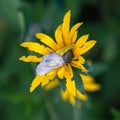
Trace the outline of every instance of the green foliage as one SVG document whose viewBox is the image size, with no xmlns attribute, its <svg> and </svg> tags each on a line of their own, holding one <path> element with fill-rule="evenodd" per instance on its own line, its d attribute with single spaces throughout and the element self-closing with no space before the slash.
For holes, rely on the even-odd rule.
<svg viewBox="0 0 120 120">
<path fill-rule="evenodd" d="M 84 85 L 82 80 L 80 76 L 81 71 L 78 69 L 73 67 L 73 69 L 72 67 L 74 75 L 73 80 L 75 80 L 75 84 L 77 89 L 83 94 L 85 93 L 84 89 Z"/>
<path fill-rule="evenodd" d="M 66 79 L 64 78 L 62 79 L 58 78 L 60 85 L 60 86 L 64 92 L 66 89 Z"/>
<path fill-rule="evenodd" d="M 117 109 L 112 109 L 111 111 L 114 117 L 114 120 L 120 120 L 120 111 L 116 110 Z"/>
<path fill-rule="evenodd" d="M 17 30 L 19 30 L 23 21 L 22 19 L 23 19 L 22 13 L 20 13 L 19 9 L 20 5 L 20 1 L 18 0 L 14 0 L 8 1 L 10 0 L 3 0 L 5 1 L 1 0 L 0 3 L 0 10 L 3 17 L 5 17 L 6 20 L 8 24 L 12 27 Z"/>
<path fill-rule="evenodd" d="M 75 0 L 73 1 L 67 0 L 5 0 L 0 0 L 0 120 L 66 120 L 120 120 L 120 87 L 119 89 L 120 81 L 120 57 L 119 53 L 120 49 L 120 23 L 119 25 L 120 17 L 120 1 L 118 0 L 113 1 L 105 0 L 100 1 L 92 0 Z M 30 63 L 32 64 L 25 63 L 18 60 L 22 55 L 27 54 L 27 51 L 19 46 L 20 43 L 24 41 L 36 41 L 34 34 L 37 32 L 42 32 L 54 37 L 54 31 L 58 25 L 62 22 L 62 17 L 70 8 L 72 15 L 71 25 L 73 25 L 77 22 L 85 22 L 79 30 L 78 35 L 79 36 L 90 33 L 90 39 L 96 39 L 97 43 L 95 47 L 89 52 L 84 56 L 87 60 L 91 60 L 93 68 L 90 73 L 92 75 L 95 77 L 97 83 L 101 84 L 102 88 L 99 92 L 91 93 L 87 93 L 89 100 L 85 102 L 78 101 L 76 106 L 72 106 L 67 102 L 63 101 L 60 96 L 58 88 L 48 91 L 46 91 L 39 87 L 33 93 L 29 93 L 29 88 L 32 81 L 35 75 L 35 70 L 36 64 Z M 80 71 L 74 70 L 75 78 L 77 84 L 77 88 L 84 94 L 84 89 L 82 81 L 77 73 Z M 65 89 L 64 83 L 61 83 L 63 90 Z M 65 82 L 64 80 L 61 82 Z"/>
</svg>

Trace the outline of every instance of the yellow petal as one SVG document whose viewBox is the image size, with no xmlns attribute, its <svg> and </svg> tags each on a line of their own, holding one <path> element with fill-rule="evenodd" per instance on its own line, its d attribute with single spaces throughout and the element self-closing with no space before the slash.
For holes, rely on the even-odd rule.
<svg viewBox="0 0 120 120">
<path fill-rule="evenodd" d="M 86 42 L 83 46 L 83 47 L 75 49 L 75 51 L 73 51 L 74 56 L 79 56 L 85 53 L 91 49 L 96 43 L 96 41 L 94 40 L 93 40 Z"/>
<path fill-rule="evenodd" d="M 72 61 L 78 61 L 82 64 L 86 63 L 85 62 L 85 59 L 81 56 L 74 56 L 72 59 Z"/>
<path fill-rule="evenodd" d="M 77 48 L 74 47 L 73 50 L 73 55 L 76 57 L 80 56 L 80 48 L 79 47 Z"/>
<path fill-rule="evenodd" d="M 77 90 L 77 98 L 78 98 L 83 101 L 89 100 L 88 99 L 88 98 L 86 94 L 84 94 L 84 95 L 79 92 L 79 90 Z"/>
<path fill-rule="evenodd" d="M 65 65 L 64 65 L 58 69 L 58 77 L 61 79 L 63 79 L 65 71 Z"/>
<path fill-rule="evenodd" d="M 67 100 L 68 98 L 68 93 L 66 89 L 65 91 L 61 90 L 60 94 L 61 92 L 61 96 L 63 100 Z"/>
<path fill-rule="evenodd" d="M 81 74 L 80 75 L 82 79 L 84 84 L 89 84 L 94 82 L 95 81 L 94 78 L 89 75 L 85 75 Z"/>
<path fill-rule="evenodd" d="M 78 61 L 71 61 L 71 65 L 74 67 L 79 68 L 84 72 L 87 73 L 89 71 Z"/>
<path fill-rule="evenodd" d="M 45 76 L 41 82 L 41 86 L 43 87 L 47 84 L 48 84 L 50 79 L 49 78 Z"/>
<path fill-rule="evenodd" d="M 53 70 L 46 74 L 44 78 L 41 82 L 41 85 L 42 87 L 48 84 L 50 80 L 53 80 L 56 75 L 57 70 L 55 70 L 57 69 Z"/>
<path fill-rule="evenodd" d="M 70 64 L 66 65 L 65 66 L 65 71 L 64 76 L 68 79 L 74 78 L 73 77 L 73 71 Z"/>
<path fill-rule="evenodd" d="M 50 77 L 55 76 L 57 72 L 57 68 L 53 70 L 46 74 L 49 78 Z"/>
<path fill-rule="evenodd" d="M 37 75 L 32 82 L 30 89 L 30 93 L 31 92 L 39 85 L 40 85 L 40 84 L 44 77 L 44 75 L 40 76 Z"/>
<path fill-rule="evenodd" d="M 85 91 L 92 92 L 99 90 L 101 87 L 99 84 L 95 83 L 95 82 L 94 78 L 89 75 L 88 76 L 86 75 L 80 74 L 81 77 L 83 81 L 84 85 Z"/>
<path fill-rule="evenodd" d="M 69 10 L 65 15 L 63 19 L 62 29 L 64 41 L 66 45 L 69 45 L 70 41 L 68 39 L 68 35 L 70 27 L 70 16 L 71 12 Z"/>
<path fill-rule="evenodd" d="M 26 62 L 39 62 L 43 59 L 41 58 L 43 57 L 39 58 L 35 56 L 29 55 L 30 56 L 25 57 L 27 56 L 23 56 L 18 59 Z"/>
<path fill-rule="evenodd" d="M 55 33 L 55 38 L 59 47 L 59 48 L 64 47 L 64 44 L 62 34 L 62 27 L 63 26 L 59 25 L 56 30 Z"/>
<path fill-rule="evenodd" d="M 78 61 L 82 64 L 84 64 L 85 63 L 85 59 L 81 56 L 80 55 Z"/>
<path fill-rule="evenodd" d="M 86 42 L 82 48 L 79 50 L 81 51 L 80 55 L 84 54 L 85 53 L 91 49 L 96 43 L 96 41 L 95 40 L 91 40 L 91 41 Z"/>
<path fill-rule="evenodd" d="M 75 97 L 71 95 L 70 94 L 69 99 L 70 103 L 73 105 L 75 105 Z"/>
<path fill-rule="evenodd" d="M 78 60 L 79 56 L 74 56 L 72 59 L 72 61 L 74 61 Z"/>
<path fill-rule="evenodd" d="M 50 52 L 51 52 L 53 51 L 49 48 L 43 46 L 45 45 L 40 45 L 39 43 L 33 42 L 25 42 L 23 43 L 19 46 L 26 47 L 30 50 L 41 54 L 42 55 L 44 55 Z"/>
<path fill-rule="evenodd" d="M 75 103 L 75 97 L 72 95 L 66 90 L 65 91 L 61 90 L 61 96 L 63 100 L 67 100 L 68 99 L 71 104 L 74 105 Z"/>
<path fill-rule="evenodd" d="M 71 79 L 67 79 L 66 88 L 70 95 L 71 93 L 72 96 L 76 96 L 76 90 L 75 81 L 74 80 L 72 81 Z"/>
<path fill-rule="evenodd" d="M 79 48 L 83 46 L 87 40 L 89 36 L 89 34 L 85 35 L 84 35 L 79 38 L 76 42 L 74 46 L 74 48 L 75 50 L 78 46 Z"/>
<path fill-rule="evenodd" d="M 76 31 L 83 23 L 81 22 L 82 23 L 78 23 L 73 26 L 70 31 L 68 38 L 68 40 L 71 39 Z M 76 39 L 71 41 L 73 42 L 71 43 L 74 43 Z"/>
<path fill-rule="evenodd" d="M 78 31 L 74 32 L 73 36 L 71 38 L 71 43 L 74 43 L 76 41 L 77 37 L 77 35 Z"/>
<path fill-rule="evenodd" d="M 58 48 L 58 46 L 52 38 L 45 34 L 41 33 L 37 33 L 36 36 L 36 38 L 40 39 L 41 43 L 42 42 L 51 48 L 56 51 Z"/>
<path fill-rule="evenodd" d="M 51 89 L 58 86 L 59 84 L 59 83 L 57 79 L 53 79 L 55 80 L 50 81 L 45 87 L 46 90 L 50 90 Z"/>
<path fill-rule="evenodd" d="M 101 89 L 101 86 L 99 84 L 93 83 L 91 84 L 84 84 L 85 91 L 92 92 L 96 91 Z"/>
</svg>

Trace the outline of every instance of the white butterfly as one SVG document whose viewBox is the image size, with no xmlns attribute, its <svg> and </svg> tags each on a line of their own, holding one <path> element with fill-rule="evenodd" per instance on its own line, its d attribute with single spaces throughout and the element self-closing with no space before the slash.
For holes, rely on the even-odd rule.
<svg viewBox="0 0 120 120">
<path fill-rule="evenodd" d="M 50 53 L 49 53 L 43 57 L 42 61 L 39 63 L 36 69 L 36 73 L 37 75 L 41 75 L 46 74 L 52 70 L 61 66 L 65 63 L 65 62 L 62 57 L 63 56 L 61 56 L 58 54 L 54 52 Z"/>
</svg>

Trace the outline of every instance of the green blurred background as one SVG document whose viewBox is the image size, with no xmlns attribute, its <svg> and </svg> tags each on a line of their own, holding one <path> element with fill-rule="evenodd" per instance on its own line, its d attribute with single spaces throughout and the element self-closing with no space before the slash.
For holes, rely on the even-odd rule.
<svg viewBox="0 0 120 120">
<path fill-rule="evenodd" d="M 120 120 L 120 52 L 119 54 L 120 48 L 120 0 L 0 0 L 0 120 Z M 79 36 L 85 34 L 90 34 L 90 39 L 96 39 L 97 43 L 95 47 L 89 52 L 84 56 L 88 60 L 93 60 L 93 73 L 92 73 L 96 80 L 96 82 L 101 84 L 102 88 L 100 91 L 93 93 L 88 93 L 89 101 L 82 103 L 82 107 L 80 108 L 77 106 L 71 106 L 69 102 L 64 102 L 61 98 L 59 93 L 59 89 L 54 89 L 47 92 L 40 87 L 38 87 L 31 95 L 29 92 L 29 88 L 32 81 L 35 75 L 35 64 L 30 63 L 25 63 L 18 60 L 20 56 L 29 54 L 28 50 L 24 49 L 19 46 L 20 43 L 26 41 L 37 41 L 34 36 L 36 32 L 42 32 L 54 37 L 54 31 L 61 22 L 64 15 L 70 8 L 72 14 L 71 25 L 72 25 L 78 22 L 85 22 L 79 30 Z"/>
</svg>

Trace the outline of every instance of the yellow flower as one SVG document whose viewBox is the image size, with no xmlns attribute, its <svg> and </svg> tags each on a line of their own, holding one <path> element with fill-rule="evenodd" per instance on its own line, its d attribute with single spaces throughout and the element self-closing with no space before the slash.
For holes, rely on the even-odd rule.
<svg viewBox="0 0 120 120">
<path fill-rule="evenodd" d="M 87 40 L 89 36 L 88 34 L 82 36 L 77 39 L 78 28 L 83 24 L 79 23 L 75 24 L 70 30 L 70 17 L 71 13 L 69 10 L 65 15 L 63 19 L 63 23 L 59 25 L 55 31 L 55 40 L 52 39 L 52 38 L 45 34 L 41 33 L 37 33 L 36 36 L 43 44 L 42 44 L 35 42 L 25 42 L 20 45 L 23 47 L 25 47 L 34 52 L 39 53 L 41 57 L 39 57 L 35 55 L 24 56 L 20 57 L 20 60 L 27 62 L 35 62 L 39 63 L 36 69 L 36 76 L 33 81 L 30 88 L 30 92 L 31 92 L 37 87 L 40 85 L 43 87 L 47 85 L 51 82 L 57 79 L 57 83 L 59 83 L 65 81 L 66 83 L 65 88 L 66 86 L 66 95 L 68 92 L 71 96 L 76 97 L 81 95 L 78 95 L 84 92 L 79 90 L 82 89 L 90 90 L 94 91 L 95 89 L 94 90 L 95 85 L 91 86 L 90 86 L 86 84 L 83 86 L 85 77 L 82 73 L 86 73 L 89 71 L 84 67 L 85 59 L 81 56 L 88 51 L 95 45 L 96 41 L 94 40 L 87 41 Z M 82 88 L 80 86 L 81 82 L 82 84 L 81 77 L 83 81 Z M 72 100 L 70 101 L 74 101 L 72 97 L 68 99 Z M 84 99 L 86 99 L 86 94 L 85 97 Z"/>
</svg>

